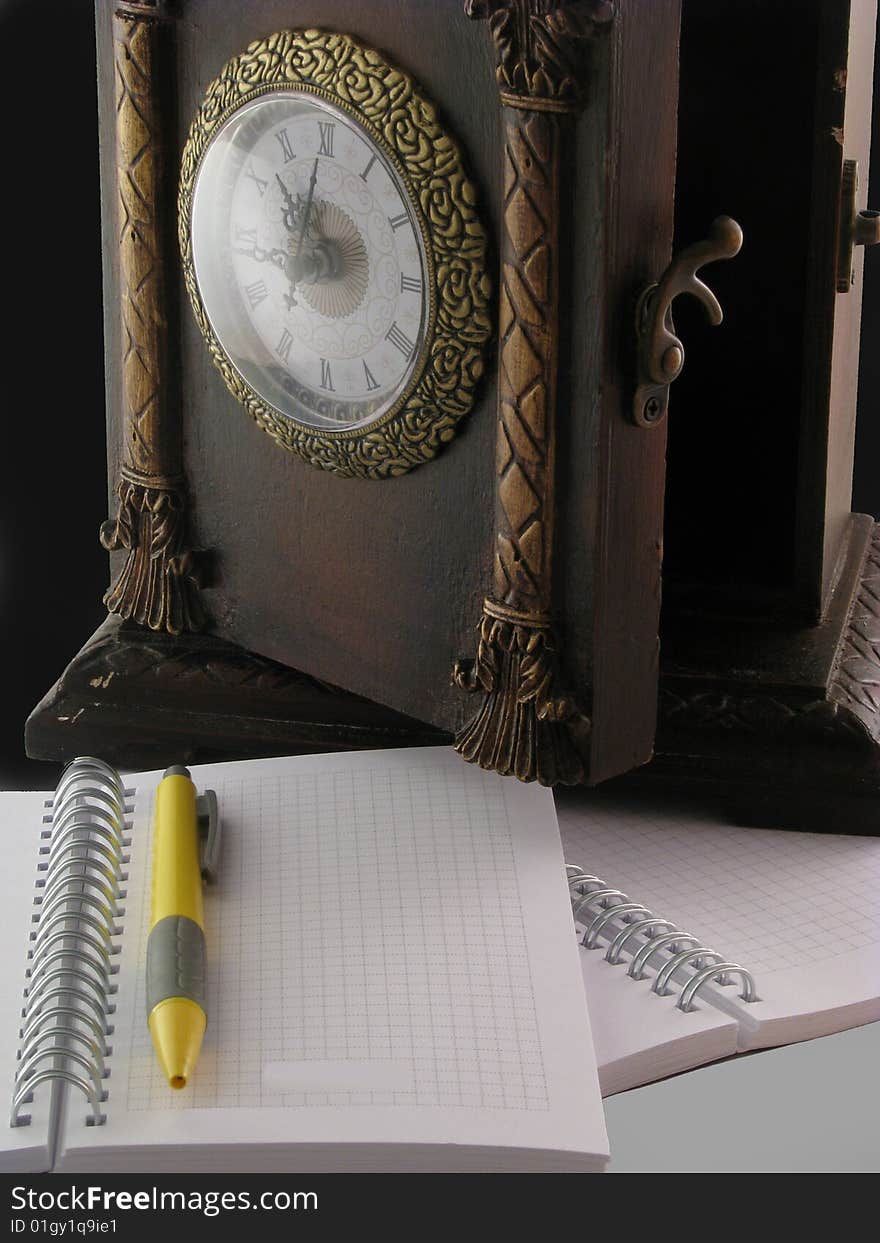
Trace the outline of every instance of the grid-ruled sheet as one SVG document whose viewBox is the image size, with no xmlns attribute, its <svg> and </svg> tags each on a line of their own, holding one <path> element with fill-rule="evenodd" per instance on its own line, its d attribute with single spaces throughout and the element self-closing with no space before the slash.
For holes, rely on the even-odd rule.
<svg viewBox="0 0 880 1243">
<path fill-rule="evenodd" d="M 748 1026 L 763 1027 L 767 1042 L 820 1034 L 880 1016 L 880 838 L 743 828 L 692 810 L 663 805 L 660 797 L 639 800 L 562 791 L 556 798 L 566 860 L 599 875 L 659 916 L 698 936 L 702 942 L 754 974 L 761 1002 L 733 1007 Z M 769 1023 L 794 1018 L 795 1025 L 770 1029 Z M 724 996 L 736 999 L 732 988 Z"/>
<path fill-rule="evenodd" d="M 601 801 L 563 792 L 557 800 L 566 859 L 599 874 L 654 911 L 705 939 L 707 943 L 761 975 L 781 968 L 828 962 L 854 949 L 880 944 L 880 839 L 874 838 L 743 828 L 696 814 L 665 810 L 657 798 L 653 804 Z"/>
<path fill-rule="evenodd" d="M 547 1109 L 547 1090 L 507 812 L 501 787 L 449 768 L 439 774 L 419 765 L 364 777 L 347 770 L 218 781 L 216 791 L 225 824 L 219 889 L 206 895 L 210 1024 L 191 1091 L 172 1094 L 155 1067 L 146 1026 L 136 1023 L 128 1089 L 128 1109 L 255 1106 L 276 1102 L 278 1093 L 263 1067 L 347 1062 L 376 1064 L 377 1078 L 398 1083 L 393 1090 L 286 1092 L 280 1098 L 285 1106 L 376 1104 L 492 1105 L 504 1108 Z M 144 907 L 140 926 L 141 964 L 145 958 L 150 911 Z M 139 969 L 134 1009 L 144 1011 L 144 971 Z"/>
<path fill-rule="evenodd" d="M 172 1093 L 156 1067 L 144 1016 L 144 961 L 149 922 L 151 779 L 139 783 L 106 1134 L 80 1137 L 87 1146 L 151 1142 L 210 1141 L 231 1130 L 237 1137 L 339 1139 L 416 1141 L 432 1134 L 442 1143 L 552 1144 L 571 1149 L 592 1135 L 590 1151 L 603 1151 L 604 1131 L 588 1018 L 580 981 L 552 795 L 465 765 L 451 750 L 436 748 L 193 767 L 196 785 L 216 789 L 224 824 L 218 886 L 205 890 L 208 1028 L 197 1069 L 186 1089 Z"/>
</svg>

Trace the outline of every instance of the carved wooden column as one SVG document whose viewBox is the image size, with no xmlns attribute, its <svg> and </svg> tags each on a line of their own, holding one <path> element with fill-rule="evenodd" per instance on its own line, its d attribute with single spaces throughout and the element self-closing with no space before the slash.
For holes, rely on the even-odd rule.
<svg viewBox="0 0 880 1243">
<path fill-rule="evenodd" d="M 455 741 L 462 757 L 483 767 L 547 785 L 582 781 L 590 723 L 565 689 L 553 619 L 553 577 L 557 379 L 559 356 L 559 282 L 564 170 L 568 135 L 582 100 L 585 46 L 612 15 L 612 6 L 595 0 L 467 0 L 466 11 L 470 17 L 488 18 L 495 45 L 504 132 L 503 195 L 499 329 L 498 431 L 496 457 L 496 527 L 492 595 L 484 601 L 476 660 L 457 662 L 453 678 L 460 687 L 482 695 L 481 705 Z"/>
<path fill-rule="evenodd" d="M 170 383 L 167 267 L 170 234 L 168 210 L 174 199 L 169 187 L 165 136 L 168 126 L 160 93 L 170 78 L 170 34 L 158 0 L 129 0 L 114 13 L 113 26 L 115 51 L 119 277 L 122 324 L 122 395 L 125 417 L 125 454 L 117 485 L 118 515 L 101 526 L 101 543 L 106 549 L 127 551 L 121 571 L 104 598 L 109 611 L 148 627 L 174 634 L 200 629 L 204 622 L 191 550 L 186 547 L 186 493 L 182 467 L 182 434 L 178 401 Z"/>
</svg>

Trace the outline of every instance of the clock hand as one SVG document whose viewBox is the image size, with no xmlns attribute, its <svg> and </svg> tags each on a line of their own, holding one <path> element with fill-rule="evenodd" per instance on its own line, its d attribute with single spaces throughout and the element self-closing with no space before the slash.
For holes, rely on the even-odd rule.
<svg viewBox="0 0 880 1243">
<path fill-rule="evenodd" d="M 297 204 L 290 192 L 285 185 L 279 174 L 276 173 L 276 178 L 285 201 L 286 206 L 283 210 L 282 215 L 283 222 L 286 228 L 292 233 L 296 226 Z"/>
<path fill-rule="evenodd" d="M 277 249 L 267 250 L 256 245 L 251 249 L 247 249 L 238 247 L 234 248 L 234 253 L 240 254 L 253 259 L 258 262 L 271 262 L 284 270 L 286 267 L 288 257 L 285 251 Z"/>
<path fill-rule="evenodd" d="M 318 168 L 318 158 L 316 158 L 314 164 L 310 180 L 308 195 L 300 234 L 295 257 L 298 259 L 301 251 L 308 226 L 313 200 Z"/>
<path fill-rule="evenodd" d="M 295 283 L 290 276 L 290 262 L 288 254 L 284 251 L 279 249 L 267 250 L 256 245 L 251 250 L 239 247 L 233 248 L 234 252 L 253 259 L 258 262 L 270 261 L 284 272 L 290 282 L 290 293 L 283 295 L 287 309 L 291 310 L 298 305 L 295 295 Z"/>
<path fill-rule="evenodd" d="M 295 295 L 295 289 L 299 279 L 299 266 L 297 262 L 301 252 L 308 227 L 317 176 L 318 160 L 316 157 L 310 180 L 308 196 L 304 211 L 296 250 L 293 262 L 288 261 L 285 268 L 290 282 L 290 293 L 284 296 L 284 300 L 289 310 L 298 305 Z M 299 212 L 300 195 L 297 203 L 277 172 L 276 178 L 286 205 L 282 212 L 283 223 L 288 230 L 293 232 Z"/>
</svg>

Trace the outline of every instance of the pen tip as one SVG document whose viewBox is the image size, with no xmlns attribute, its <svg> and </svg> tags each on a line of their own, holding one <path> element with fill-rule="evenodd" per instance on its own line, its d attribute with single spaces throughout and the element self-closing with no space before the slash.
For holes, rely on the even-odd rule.
<svg viewBox="0 0 880 1243">
<path fill-rule="evenodd" d="M 149 1015 L 149 1028 L 160 1068 L 169 1086 L 174 1090 L 181 1090 L 187 1085 L 195 1070 L 206 1026 L 205 1011 L 190 998 L 174 997 L 158 1002 Z"/>
<path fill-rule="evenodd" d="M 185 777 L 190 778 L 191 776 L 190 771 L 183 765 L 171 765 L 164 771 L 164 777 L 175 775 L 185 776 Z"/>
</svg>

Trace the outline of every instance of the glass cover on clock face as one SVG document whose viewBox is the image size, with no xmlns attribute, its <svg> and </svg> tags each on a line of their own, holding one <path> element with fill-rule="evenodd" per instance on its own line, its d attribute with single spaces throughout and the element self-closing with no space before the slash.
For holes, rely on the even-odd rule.
<svg viewBox="0 0 880 1243">
<path fill-rule="evenodd" d="M 323 431 L 356 429 L 379 419 L 399 402 L 414 382 L 429 328 L 429 273 L 419 221 L 405 184 L 384 151 L 352 116 L 307 93 L 279 91 L 267 94 L 235 112 L 218 130 L 205 152 L 194 186 L 191 233 L 195 274 L 202 302 L 217 338 L 240 375 L 265 403 L 301 424 Z"/>
</svg>

